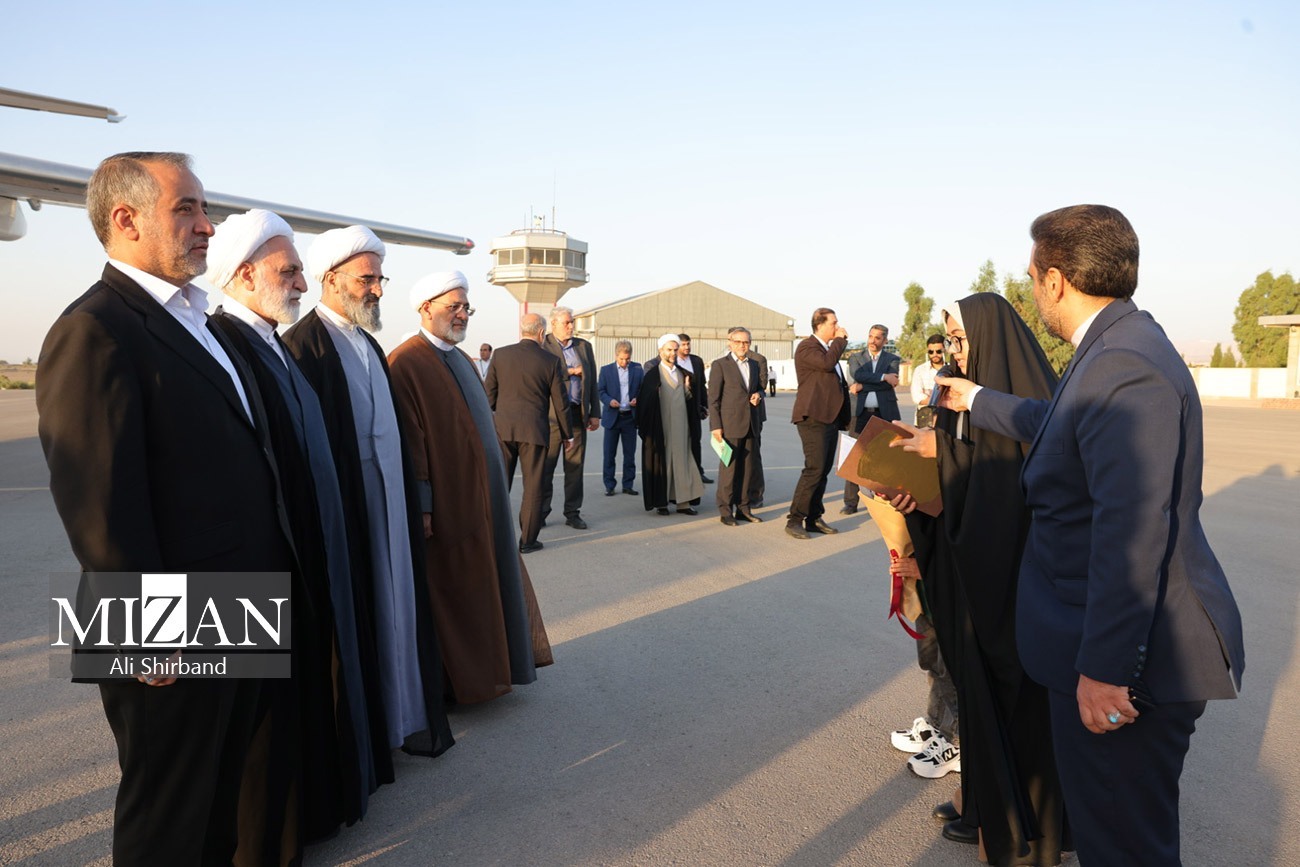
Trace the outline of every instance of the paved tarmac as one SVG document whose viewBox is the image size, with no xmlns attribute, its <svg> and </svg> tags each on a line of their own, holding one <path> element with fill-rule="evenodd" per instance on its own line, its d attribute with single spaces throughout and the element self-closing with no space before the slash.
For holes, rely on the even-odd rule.
<svg viewBox="0 0 1300 867">
<path fill-rule="evenodd" d="M 768 488 L 763 524 L 726 528 L 706 500 L 698 518 L 646 514 L 638 497 L 602 497 L 600 433 L 594 434 L 588 455 L 584 533 L 553 526 L 542 531 L 546 548 L 527 559 L 558 661 L 534 683 L 490 704 L 452 713 L 457 745 L 438 760 L 397 756 L 398 781 L 375 794 L 366 820 L 308 851 L 309 865 L 962 865 L 976 863 L 976 848 L 944 841 L 928 810 L 949 796 L 957 777 L 932 782 L 913 776 L 886 737 L 922 711 L 925 686 L 910 639 L 887 619 L 887 554 L 866 514 L 839 517 L 839 483 L 832 482 L 827 515 L 842 533 L 800 543 L 781 531 L 800 463 L 798 441 L 787 419 L 792 397 L 784 392 L 770 402 L 764 446 Z M 1188 865 L 1300 864 L 1300 845 L 1286 834 L 1300 826 L 1300 773 L 1290 759 L 1291 737 L 1300 730 L 1300 648 L 1296 641 L 1300 520 L 1300 413 L 1213 404 L 1206 409 L 1205 524 L 1244 612 L 1248 661 L 1242 698 L 1211 704 L 1198 729 L 1183 778 L 1183 851 Z M 50 498 L 35 428 L 32 391 L 0 393 L 0 864 L 108 864 L 112 807 L 118 775 L 113 744 L 94 688 L 50 677 L 45 645 L 47 574 L 76 569 Z"/>
</svg>

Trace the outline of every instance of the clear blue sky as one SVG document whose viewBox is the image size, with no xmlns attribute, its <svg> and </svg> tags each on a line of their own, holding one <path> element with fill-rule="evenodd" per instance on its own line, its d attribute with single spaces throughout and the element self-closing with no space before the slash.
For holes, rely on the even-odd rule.
<svg viewBox="0 0 1300 867">
<path fill-rule="evenodd" d="M 5 9 L 5 86 L 115 107 L 129 118 L 121 124 L 0 108 L 0 149 L 88 167 L 112 152 L 139 149 L 187 150 L 207 188 L 469 236 L 480 250 L 466 258 L 436 251 L 390 248 L 382 343 L 390 348 L 417 324 L 405 304 L 406 289 L 425 272 L 455 267 L 467 272 L 480 313 L 471 323 L 469 343 L 513 341 L 517 306 L 505 291 L 486 283 L 491 240 L 556 207 L 559 227 L 590 244 L 590 283 L 564 298 L 577 309 L 699 278 L 804 321 L 815 305 L 833 306 L 855 339 L 875 321 L 901 325 L 903 287 L 917 280 L 939 304 L 963 295 L 986 258 L 1002 272 L 1023 273 L 1029 251 L 1028 224 L 1040 212 L 1083 201 L 1116 205 L 1132 219 L 1144 246 L 1138 300 L 1194 360 L 1229 339 L 1236 297 L 1262 270 L 1300 268 L 1300 5 L 1293 2 L 891 3 L 579 3 L 263 3 L 21 3 Z M 0 245 L 0 358 L 35 357 L 51 320 L 94 281 L 104 260 L 82 211 L 50 206 L 29 216 L 28 238 Z"/>
</svg>

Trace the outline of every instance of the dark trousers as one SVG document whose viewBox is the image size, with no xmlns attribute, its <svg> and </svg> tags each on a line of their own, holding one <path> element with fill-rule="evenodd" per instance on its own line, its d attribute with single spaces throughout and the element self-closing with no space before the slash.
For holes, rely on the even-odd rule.
<svg viewBox="0 0 1300 867">
<path fill-rule="evenodd" d="M 620 412 L 611 426 L 604 429 L 603 457 L 603 480 L 606 491 L 613 491 L 616 486 L 615 459 L 621 442 L 623 455 L 622 478 L 622 489 L 632 489 L 636 474 L 635 455 L 637 440 L 636 423 L 632 412 Z"/>
<path fill-rule="evenodd" d="M 733 450 L 731 463 L 724 466 L 719 462 L 716 499 L 720 512 L 724 514 L 734 514 L 736 507 L 749 508 L 762 496 L 758 486 L 762 471 L 759 455 L 760 442 L 758 436 L 752 433 L 744 438 L 726 440 Z"/>
<path fill-rule="evenodd" d="M 789 523 L 811 523 L 821 518 L 825 511 L 823 501 L 827 484 L 828 473 L 833 465 L 837 441 L 838 430 L 835 424 L 825 424 L 809 418 L 796 424 L 803 451 L 804 466 L 796 485 L 788 518 Z"/>
<path fill-rule="evenodd" d="M 155 687 L 124 679 L 100 684 L 101 700 L 117 745 L 122 776 L 116 800 L 113 835 L 113 861 L 115 865 L 158 865 L 162 864 L 229 865 L 236 851 L 238 804 L 245 755 L 254 725 L 261 680 L 181 678 L 168 687 Z"/>
<path fill-rule="evenodd" d="M 583 469 L 587 437 L 586 418 L 580 405 L 570 405 L 569 419 L 574 440 L 574 448 L 565 453 L 558 425 L 552 420 L 550 427 L 550 441 L 546 456 L 546 465 L 543 472 L 541 495 L 543 521 L 550 514 L 554 488 L 553 481 L 556 466 L 563 458 L 564 490 L 564 514 L 567 519 L 579 516 L 583 501 Z"/>
<path fill-rule="evenodd" d="M 1179 841 L 1179 780 L 1196 721 L 1205 710 L 1205 702 L 1169 703 L 1142 712 L 1137 721 L 1101 735 L 1091 733 L 1081 723 L 1076 696 L 1049 692 L 1054 750 L 1080 864 L 1114 867 L 1157 867 L 1180 864 Z"/>
<path fill-rule="evenodd" d="M 547 456 L 547 447 L 538 444 L 518 442 L 503 442 L 508 483 L 512 487 L 517 463 L 522 465 L 523 487 L 519 517 L 521 545 L 531 544 L 537 540 L 543 518 L 542 505 L 542 492 Z"/>
<path fill-rule="evenodd" d="M 956 687 L 947 669 L 938 644 L 937 635 L 933 626 L 926 614 L 920 614 L 915 621 L 916 630 L 923 635 L 917 642 L 918 666 L 927 673 L 929 684 L 926 718 L 934 726 L 952 743 L 957 744 L 959 715 Z"/>
<path fill-rule="evenodd" d="M 878 409 L 864 408 L 854 419 L 851 425 L 851 430 L 855 436 L 860 434 L 872 416 L 879 416 Z M 844 491 L 844 502 L 846 506 L 859 507 L 859 486 L 854 482 L 846 481 Z"/>
</svg>

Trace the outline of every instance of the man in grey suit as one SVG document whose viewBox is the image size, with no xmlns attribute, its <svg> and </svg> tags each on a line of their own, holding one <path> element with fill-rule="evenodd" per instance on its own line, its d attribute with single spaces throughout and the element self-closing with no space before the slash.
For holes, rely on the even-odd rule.
<svg viewBox="0 0 1300 867">
<path fill-rule="evenodd" d="M 899 381 L 899 357 L 882 349 L 888 338 L 888 328 L 880 323 L 870 327 L 866 348 L 850 355 L 848 362 L 850 382 L 848 390 L 855 404 L 854 418 L 850 427 L 854 435 L 860 434 L 872 416 L 877 416 L 886 421 L 899 421 L 901 417 L 895 390 Z M 844 503 L 840 514 L 855 514 L 858 508 L 859 485 L 846 480 L 844 492 Z"/>
<path fill-rule="evenodd" d="M 757 481 L 762 468 L 757 459 L 760 443 L 760 409 L 764 399 L 764 384 L 758 363 L 747 355 L 751 339 L 750 332 L 741 326 L 728 331 L 730 352 L 714 361 L 709 373 L 708 410 L 712 437 L 715 442 L 726 442 L 732 449 L 731 461 L 719 468 L 717 502 L 723 525 L 736 526 L 738 520 L 755 523 L 763 520 L 752 513 L 753 500 L 757 498 Z"/>
<path fill-rule="evenodd" d="M 522 339 L 515 345 L 502 347 L 494 353 L 485 384 L 497 431 L 507 454 L 506 475 L 512 487 L 516 465 L 522 464 L 523 490 L 520 511 L 520 553 L 530 553 L 544 548 L 538 537 L 543 518 L 546 470 L 555 466 L 548 459 L 548 446 L 552 438 L 550 419 L 559 419 L 555 436 L 567 453 L 574 448 L 574 434 L 569 422 L 568 402 L 561 383 L 563 373 L 560 362 L 541 345 L 545 337 L 545 321 L 538 314 L 527 314 L 521 320 Z"/>
<path fill-rule="evenodd" d="M 1033 516 L 1019 576 L 1016 630 L 1024 670 L 1050 690 L 1053 738 L 1068 810 L 1082 864 L 1179 864 L 1178 782 L 1193 730 L 1208 700 L 1236 697 L 1245 659 L 1241 620 L 1231 589 L 1201 527 L 1203 450 L 1201 405 L 1186 365 L 1159 326 L 1130 300 L 1137 284 L 1139 245 L 1134 229 L 1120 212 L 1107 206 L 1079 205 L 1047 213 L 1034 220 L 1030 269 L 1036 303 L 1049 330 L 1077 347 L 1051 401 L 1025 400 L 941 376 L 950 409 L 970 409 L 972 425 L 1030 442 L 1021 477 Z"/>
<path fill-rule="evenodd" d="M 550 420 L 550 434 L 541 488 L 542 520 L 546 520 L 551 510 L 554 470 L 561 457 L 560 415 L 564 416 L 574 442 L 563 449 L 564 479 L 564 513 L 567 525 L 579 530 L 588 528 L 581 515 L 583 499 L 583 470 L 587 433 L 596 430 L 600 424 L 601 410 L 597 394 L 598 369 L 591 344 L 587 341 L 574 336 L 575 325 L 572 310 L 566 307 L 554 307 L 549 318 L 551 332 L 542 343 L 543 348 L 562 362 L 563 384 L 566 397 L 564 413 L 556 412 Z"/>
</svg>

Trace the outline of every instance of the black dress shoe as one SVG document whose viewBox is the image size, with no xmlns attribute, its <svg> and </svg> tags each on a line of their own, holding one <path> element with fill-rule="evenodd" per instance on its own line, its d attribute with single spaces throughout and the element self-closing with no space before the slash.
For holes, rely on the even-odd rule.
<svg viewBox="0 0 1300 867">
<path fill-rule="evenodd" d="M 609 497 L 611 496 L 615 496 L 615 491 L 612 489 L 605 491 L 605 496 Z"/>
<path fill-rule="evenodd" d="M 969 844 L 978 844 L 979 840 L 978 829 L 965 824 L 962 820 L 958 819 L 944 823 L 942 830 L 942 836 L 951 841 Z"/>
<path fill-rule="evenodd" d="M 797 539 L 806 540 L 810 538 L 808 533 L 800 523 L 787 523 L 785 530 L 787 534 Z"/>
<path fill-rule="evenodd" d="M 858 511 L 858 507 L 855 505 L 850 505 L 846 504 L 840 509 L 840 514 L 847 515 L 853 515 Z"/>
<path fill-rule="evenodd" d="M 714 480 L 706 475 L 705 476 L 702 472 L 701 476 L 703 483 L 708 484 L 713 484 Z"/>
<path fill-rule="evenodd" d="M 737 526 L 737 519 L 731 514 L 727 513 L 723 513 L 720 518 L 721 523 L 727 526 Z"/>
<path fill-rule="evenodd" d="M 936 806 L 932 811 L 932 816 L 937 819 L 945 823 L 954 821 L 960 818 L 960 814 L 955 807 L 952 801 L 947 801 Z"/>
<path fill-rule="evenodd" d="M 688 515 L 693 516 L 698 515 L 698 511 L 694 508 L 689 506 L 684 508 L 679 508 L 676 510 L 678 514 Z"/>
<path fill-rule="evenodd" d="M 629 495 L 638 495 L 639 492 L 631 488 L 626 487 L 622 489 L 622 493 Z"/>
<path fill-rule="evenodd" d="M 751 523 L 761 523 L 763 519 L 753 514 L 752 510 L 748 508 L 739 508 L 736 513 L 736 519 L 745 521 Z"/>
<path fill-rule="evenodd" d="M 579 516 L 574 516 L 566 519 L 566 525 L 572 528 L 580 530 L 588 529 L 587 523 Z"/>
<path fill-rule="evenodd" d="M 818 533 L 828 535 L 838 534 L 838 530 L 830 526 L 822 519 L 818 517 L 815 521 L 805 522 L 805 529 L 810 533 Z"/>
<path fill-rule="evenodd" d="M 529 543 L 521 543 L 519 546 L 519 550 L 521 554 L 531 553 L 537 551 L 542 550 L 544 546 L 540 541 L 536 541 Z"/>
<path fill-rule="evenodd" d="M 669 509 L 665 507 L 660 507 L 656 509 L 658 515 L 665 516 L 669 515 L 670 513 Z"/>
</svg>

